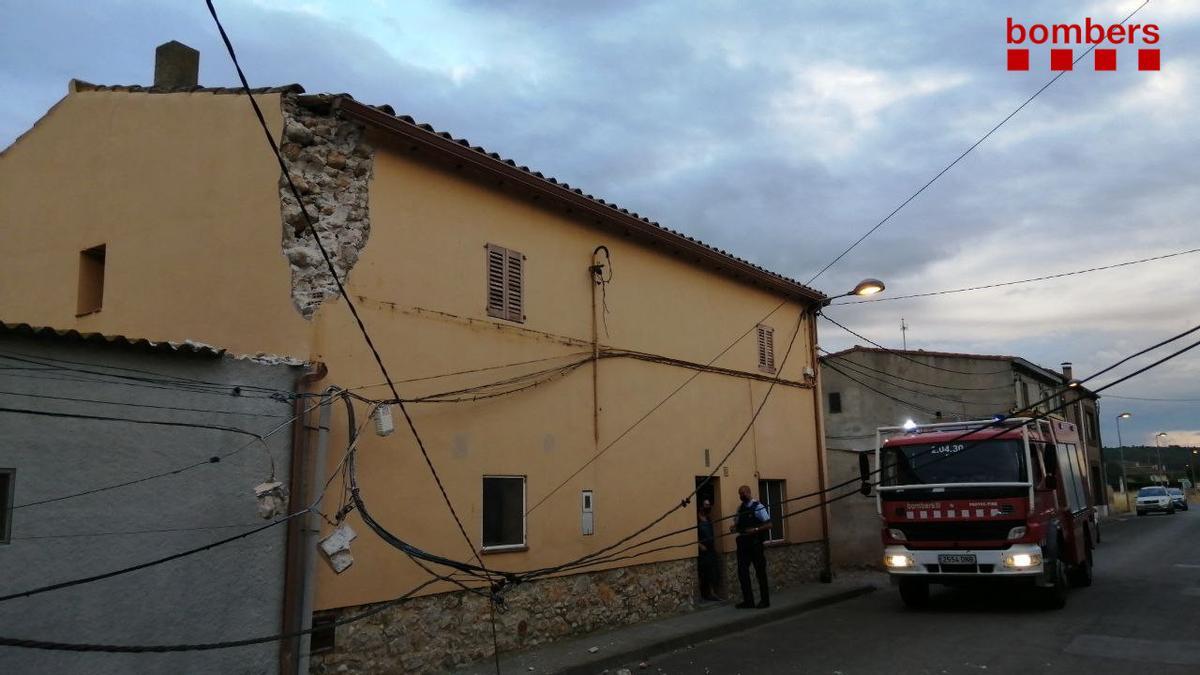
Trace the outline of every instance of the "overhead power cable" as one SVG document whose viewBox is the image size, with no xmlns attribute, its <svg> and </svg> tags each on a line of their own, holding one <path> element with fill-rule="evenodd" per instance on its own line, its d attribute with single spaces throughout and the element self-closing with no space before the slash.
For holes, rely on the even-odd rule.
<svg viewBox="0 0 1200 675">
<path fill-rule="evenodd" d="M 619 433 L 610 441 L 597 451 L 575 470 L 538 499 L 526 512 L 527 517 L 544 504 L 555 494 L 601 457 L 692 382 L 741 341 L 786 304 L 786 299 L 774 307 L 748 329 L 739 335 L 722 349 L 701 368 L 697 368 L 693 373 L 641 416 Z"/>
<path fill-rule="evenodd" d="M 832 360 L 827 360 L 824 367 L 833 369 L 840 373 L 846 373 L 838 367 L 843 367 L 861 376 L 880 383 L 884 386 L 953 404 L 967 405 L 990 406 L 994 408 L 1005 407 L 1004 403 L 983 401 L 972 401 L 929 392 L 923 391 L 892 382 L 867 370 L 856 368 L 857 363 L 847 360 L 838 360 L 838 366 L 834 366 Z"/>
<path fill-rule="evenodd" d="M 292 393 L 257 385 L 218 382 L 153 373 L 149 371 L 130 369 L 112 366 L 92 364 L 47 357 L 36 357 L 20 353 L 0 352 L 0 359 L 27 364 L 37 368 L 25 368 L 6 366 L 4 370 L 59 370 L 82 374 L 149 384 L 153 384 L 188 390 L 220 391 L 226 393 L 235 389 L 260 393 Z M 131 375 L 118 372 L 106 372 L 100 369 L 118 370 L 141 374 Z"/>
<path fill-rule="evenodd" d="M 820 316 L 848 333 L 865 341 L 889 354 L 933 370 L 957 374 L 978 376 L 1011 373 L 1011 367 L 992 371 L 983 371 L 977 372 L 952 369 L 924 362 L 913 357 L 904 352 L 891 349 L 851 329 L 821 312 Z M 934 352 L 923 355 L 927 358 L 937 358 L 940 354 Z M 840 356 L 842 352 L 831 354 L 831 356 Z M 964 358 L 973 358 L 973 355 L 963 355 Z"/>
<path fill-rule="evenodd" d="M 55 650 L 61 651 L 140 652 L 191 651 L 230 648 L 280 640 L 311 633 L 317 628 L 286 634 L 221 642 L 192 644 L 160 645 L 119 645 L 57 642 L 7 637 L 0 637 L 0 646 Z M 660 549 L 617 558 L 612 557 L 617 553 L 610 553 L 605 558 L 587 557 L 558 566 L 537 571 L 537 577 L 575 568 L 640 557 Z M 1199 340 L 1152 363 L 1094 390 L 1099 392 L 1122 383 L 1200 346 Z M 437 580 L 431 579 L 405 595 L 361 613 L 340 619 L 334 625 L 342 625 L 363 619 L 380 611 L 391 603 L 399 602 Z M 1081 381 L 1086 382 L 1142 354 L 1187 335 L 1200 329 L 1200 324 L 1192 329 L 1168 339 L 1128 357 Z M 782 518 L 787 519 L 799 514 L 857 494 L 857 492 L 848 492 L 795 511 L 783 514 Z M 856 478 L 817 492 L 783 501 L 784 503 L 796 501 L 843 488 L 860 480 Z M 1064 402 L 1054 408 L 1025 420 L 1021 425 L 1028 425 L 1072 403 Z M 968 430 L 959 435 L 960 439 L 990 427 L 1002 425 L 1005 420 L 1001 419 L 974 429 Z M 1039 401 L 1035 406 L 1050 401 L 1063 392 L 1056 393 Z M 659 541 L 665 536 L 693 530 L 694 525 L 682 530 L 655 538 Z M 630 545 L 626 550 L 646 545 L 654 539 Z M 978 446 L 987 439 L 973 441 L 965 451 Z M 1009 428 L 999 428 L 993 437 L 1008 432 Z M 923 466 L 947 459 L 942 456 Z M 870 475 L 879 474 L 882 469 L 875 469 Z M 348 454 L 347 460 L 353 460 Z M 689 547 L 695 542 L 688 542 Z M 616 546 L 606 549 L 611 551 Z"/>
<path fill-rule="evenodd" d="M 952 289 L 894 296 L 877 297 L 855 300 L 845 300 L 832 303 L 834 305 L 842 305 L 883 302 L 977 291 L 1018 285 L 1062 278 L 1094 272 L 1113 269 L 1186 255 L 1200 252 L 1200 247 L 1168 254 L 1128 261 L 1102 266 L 1025 279 Z"/>
<path fill-rule="evenodd" d="M 276 526 L 298 516 L 308 513 L 310 509 L 304 509 L 248 531 L 190 549 L 139 564 L 104 573 L 43 586 L 15 593 L 0 596 L 0 602 L 27 597 L 119 576 L 194 555 L 245 538 Z"/>
<path fill-rule="evenodd" d="M 58 373 L 56 368 L 37 368 L 0 366 L 0 372 L 6 378 L 17 378 L 64 382 L 84 383 L 95 385 L 179 392 L 186 392 L 190 394 L 255 399 L 271 399 L 287 403 L 290 396 L 280 393 L 270 394 L 240 391 L 235 385 L 223 389 L 201 388 L 190 386 L 177 386 L 124 379 L 114 380 L 67 372 Z M 298 395 L 292 394 L 293 399 Z"/>
<path fill-rule="evenodd" d="M 588 560 L 582 559 L 552 568 L 551 573 L 559 573 L 602 564 L 633 559 L 654 553 L 684 546 L 694 546 L 695 542 L 656 548 L 625 556 L 628 551 L 677 535 L 694 532 L 694 526 L 689 526 L 620 548 L 605 555 Z M 989 423 L 966 430 L 944 443 L 953 443 L 993 427 L 998 429 L 992 436 L 973 441 L 953 456 L 958 456 L 1010 430 L 1005 424 L 1013 415 L 1006 415 Z M 1137 370 L 1094 390 L 1099 392 L 1118 385 L 1200 346 L 1200 340 Z M 1129 356 L 1081 381 L 1086 382 L 1134 358 L 1192 333 L 1200 330 L 1199 326 Z M 838 484 L 782 501 L 783 504 L 808 499 L 839 490 L 858 482 L 862 479 L 857 477 Z M 1027 426 L 1071 405 L 1075 401 L 1064 401 L 1056 406 L 1030 416 L 1021 426 Z M 856 490 L 783 515 L 785 519 L 859 493 Z M 1035 407 L 1052 402 L 1072 388 L 1067 386 L 1034 403 Z M 919 469 L 947 459 L 952 455 L 944 455 L 922 464 Z M 931 449 L 911 456 L 910 461 L 932 453 Z M 882 468 L 878 468 L 868 473 L 868 477 L 882 472 Z M 719 522 L 737 517 L 732 515 L 712 521 Z"/>
<path fill-rule="evenodd" d="M 728 450 L 701 483 L 697 484 L 694 489 L 677 504 L 669 508 L 649 523 L 612 544 L 577 559 L 566 564 L 573 565 L 599 557 L 647 531 L 666 519 L 674 512 L 687 506 L 695 495 L 717 475 L 749 434 L 762 411 L 765 407 L 775 387 L 774 381 L 767 389 L 747 424 Z M 797 317 L 796 324 L 783 356 L 776 370 L 776 380 L 781 377 L 805 320 L 806 313 L 800 312 Z M 545 568 L 525 576 L 526 579 L 555 573 L 556 568 Z"/>
<path fill-rule="evenodd" d="M 885 392 L 862 381 L 831 364 L 826 364 L 825 367 L 830 369 L 857 384 L 888 399 L 932 416 L 936 415 L 938 411 L 934 409 L 909 401 Z"/>
<path fill-rule="evenodd" d="M 901 210 L 914 200 L 1016 115 L 1063 76 L 1071 70 L 1062 70 L 1056 74 L 1016 108 L 937 173 L 898 206 L 805 282 L 810 285 L 826 271 L 837 263 L 890 220 Z M 1096 48 L 1097 44 L 1090 44 L 1072 63 L 1077 64 Z M 1118 24 L 1123 25 L 1150 2 L 1146 0 Z"/>
<path fill-rule="evenodd" d="M 307 507 L 248 531 L 198 547 L 146 562 L 101 574 L 48 585 L 21 592 L 0 596 L 0 602 L 94 582 L 138 571 L 210 550 L 255 534 L 305 514 L 319 510 L 320 503 L 324 500 L 326 492 L 336 476 L 341 473 L 346 465 L 346 457 L 354 450 L 352 445 L 343 459 L 324 483 L 319 493 Z"/>
<path fill-rule="evenodd" d="M 483 563 L 468 534 L 449 496 L 410 414 L 397 389 L 351 297 L 346 290 L 336 268 L 316 228 L 316 223 L 310 214 L 307 206 L 278 147 L 238 60 L 235 49 L 218 15 L 212 0 L 206 0 L 206 4 L 237 73 L 245 95 L 248 99 L 290 191 L 298 205 L 307 227 L 336 286 L 339 294 L 343 299 L 390 390 L 421 453 L 423 458 L 462 537 L 481 567 Z M 499 673 L 499 657 L 497 652 L 496 659 L 496 668 Z"/>
<path fill-rule="evenodd" d="M 64 539 L 153 534 L 203 531 L 238 528 L 248 528 L 257 527 L 256 523 L 246 524 L 238 524 L 169 528 L 156 528 L 129 530 L 71 533 L 47 535 L 13 536 L 12 540 L 27 540 Z"/>
<path fill-rule="evenodd" d="M 1143 397 L 1121 396 L 1109 394 L 1105 398 L 1151 402 L 1167 402 L 1172 403 L 1195 402 L 1200 402 L 1200 398 L 1153 398 Z"/>
<path fill-rule="evenodd" d="M 4 390 L 0 390 L 0 395 L 5 395 L 39 399 L 91 404 L 120 406 L 173 411 L 225 415 L 264 417 L 280 418 L 287 416 L 282 414 L 199 408 L 134 403 L 125 401 L 114 401 L 99 399 L 50 395 Z"/>
<path fill-rule="evenodd" d="M 269 438 L 293 423 L 298 416 L 294 416 L 277 425 L 273 428 L 255 439 L 223 455 L 215 455 L 207 459 L 197 461 L 166 471 L 99 487 L 76 492 L 56 497 L 43 499 L 25 503 L 14 506 L 14 510 L 23 508 L 64 501 L 66 500 L 130 486 L 161 478 L 176 475 L 199 467 L 218 463 L 241 452 L 255 443 Z M 320 401 L 307 408 L 301 415 L 305 415 L 320 406 Z"/>
<path fill-rule="evenodd" d="M 398 597 L 373 605 L 370 609 L 338 619 L 322 626 L 279 634 L 235 640 L 200 643 L 132 645 L 128 644 L 71 643 L 6 637 L 0 636 L 0 646 L 56 651 L 118 653 L 162 653 L 219 650 L 282 641 L 357 622 L 378 614 L 405 601 L 439 580 L 429 579 Z"/>
<path fill-rule="evenodd" d="M 1004 389 L 1008 390 L 1013 387 L 1010 381 L 1000 385 L 984 387 L 971 387 L 946 385 L 904 377 L 891 372 L 873 367 L 860 362 L 851 360 L 847 352 L 832 353 L 822 348 L 817 349 L 826 355 L 826 362 L 831 359 L 838 359 L 840 362 L 853 365 L 855 370 L 864 370 L 883 375 L 889 378 L 928 387 L 956 391 L 991 391 Z M 1005 370 L 999 374 L 1006 374 L 1011 371 Z"/>
<path fill-rule="evenodd" d="M 111 422 L 200 429 L 221 431 L 249 436 L 258 439 L 262 439 L 259 435 L 253 432 L 230 426 L 185 422 L 104 416 L 30 409 L 14 408 L 0 406 L 0 413 L 4 413 L 77 419 L 96 421 Z"/>
<path fill-rule="evenodd" d="M 540 358 L 456 371 L 426 376 L 395 380 L 395 384 L 405 384 L 432 380 L 468 374 L 475 374 L 488 371 L 497 370 L 561 359 L 591 355 L 590 350 Z M 387 382 L 343 388 L 348 392 L 354 392 L 366 389 L 387 386 Z"/>
</svg>

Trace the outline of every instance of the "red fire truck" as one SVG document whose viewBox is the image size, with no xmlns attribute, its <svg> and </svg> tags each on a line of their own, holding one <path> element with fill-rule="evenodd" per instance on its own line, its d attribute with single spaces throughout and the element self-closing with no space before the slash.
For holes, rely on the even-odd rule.
<svg viewBox="0 0 1200 675">
<path fill-rule="evenodd" d="M 1092 583 L 1093 549 L 1100 535 L 1088 489 L 1087 462 L 1075 425 L 1055 417 L 1043 418 L 1016 417 L 998 421 L 990 420 L 880 428 L 877 433 L 876 465 L 880 471 L 876 502 L 881 517 L 885 564 L 907 606 L 920 606 L 928 600 L 930 583 L 950 585 L 982 581 L 1013 582 L 1036 588 L 1046 607 L 1060 608 L 1065 604 L 1069 584 L 1086 587 Z"/>
</svg>

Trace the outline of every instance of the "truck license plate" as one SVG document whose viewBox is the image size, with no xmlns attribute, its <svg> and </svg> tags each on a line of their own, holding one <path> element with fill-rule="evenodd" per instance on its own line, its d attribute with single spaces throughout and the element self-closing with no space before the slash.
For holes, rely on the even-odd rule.
<svg viewBox="0 0 1200 675">
<path fill-rule="evenodd" d="M 938 556 L 939 564 L 944 565 L 975 565 L 977 562 L 976 555 L 972 554 L 942 554 Z"/>
</svg>

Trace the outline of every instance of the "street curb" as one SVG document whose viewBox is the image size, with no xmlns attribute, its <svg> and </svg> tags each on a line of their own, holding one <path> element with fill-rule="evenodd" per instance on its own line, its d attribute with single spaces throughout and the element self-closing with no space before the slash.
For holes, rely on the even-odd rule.
<svg viewBox="0 0 1200 675">
<path fill-rule="evenodd" d="M 594 675 L 602 670 L 614 668 L 628 662 L 646 660 L 656 655 L 717 637 L 773 622 L 816 609 L 853 599 L 878 590 L 879 586 L 871 583 L 859 586 L 784 607 L 747 612 L 745 616 L 720 625 L 709 626 L 687 634 L 667 638 L 645 645 L 630 648 L 618 653 L 607 653 L 602 657 L 558 671 L 559 675 Z"/>
</svg>

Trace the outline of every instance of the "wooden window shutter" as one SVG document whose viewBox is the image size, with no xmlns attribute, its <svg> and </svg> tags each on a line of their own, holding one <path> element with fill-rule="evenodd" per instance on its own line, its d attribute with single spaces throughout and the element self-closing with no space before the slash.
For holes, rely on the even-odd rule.
<svg viewBox="0 0 1200 675">
<path fill-rule="evenodd" d="M 774 373 L 775 367 L 773 341 L 773 327 L 759 325 L 757 329 L 758 363 L 759 368 L 764 371 Z"/>
<path fill-rule="evenodd" d="M 492 317 L 507 318 L 505 310 L 505 285 L 504 281 L 506 252 L 504 248 L 491 244 L 487 244 L 487 314 Z"/>
<path fill-rule="evenodd" d="M 486 244 L 487 262 L 487 312 L 488 316 L 516 322 L 524 322 L 524 256 L 516 251 L 492 244 Z"/>
<path fill-rule="evenodd" d="M 524 281 L 523 270 L 524 256 L 518 251 L 506 250 L 506 305 L 507 319 L 516 322 L 524 322 L 523 285 Z"/>
</svg>

